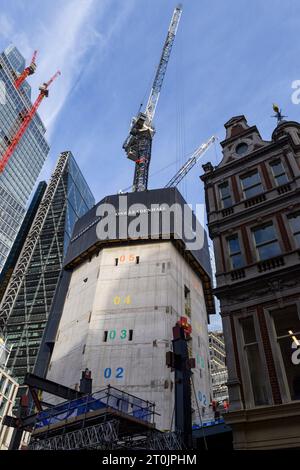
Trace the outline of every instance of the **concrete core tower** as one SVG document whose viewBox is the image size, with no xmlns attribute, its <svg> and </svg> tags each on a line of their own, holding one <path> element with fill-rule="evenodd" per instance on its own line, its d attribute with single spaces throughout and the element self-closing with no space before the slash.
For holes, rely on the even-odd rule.
<svg viewBox="0 0 300 470">
<path fill-rule="evenodd" d="M 92 371 L 94 392 L 109 384 L 139 397 L 156 403 L 157 418 L 156 423 L 160 429 L 170 429 L 174 410 L 174 375 L 166 365 L 166 352 L 171 348 L 172 328 L 181 317 L 185 317 L 192 328 L 191 338 L 189 342 L 190 356 L 196 358 L 196 367 L 193 371 L 193 380 L 202 418 L 209 415 L 209 405 L 211 398 L 208 337 L 207 328 L 208 314 L 215 312 L 211 293 L 210 266 L 206 234 L 201 226 L 201 238 L 196 245 L 189 244 L 186 230 L 181 230 L 189 219 L 182 214 L 185 203 L 177 189 L 165 189 L 111 196 L 102 201 L 77 222 L 66 258 L 65 267 L 43 341 L 36 372 L 52 380 L 74 388 L 78 387 L 81 370 L 88 368 Z M 101 222 L 117 226 L 115 233 L 104 239 L 101 233 Z M 162 221 L 171 206 L 173 212 L 169 227 Z M 197 407 L 194 402 L 193 422 L 199 422 Z M 196 218 L 189 208 L 191 225 L 195 228 Z M 139 236 L 133 236 L 132 224 L 138 225 Z M 108 222 L 101 216 L 112 208 Z M 155 228 L 154 213 L 161 220 Z M 127 235 L 123 238 L 120 232 L 125 227 Z M 125 210 L 122 199 L 126 198 L 127 206 Z"/>
</svg>

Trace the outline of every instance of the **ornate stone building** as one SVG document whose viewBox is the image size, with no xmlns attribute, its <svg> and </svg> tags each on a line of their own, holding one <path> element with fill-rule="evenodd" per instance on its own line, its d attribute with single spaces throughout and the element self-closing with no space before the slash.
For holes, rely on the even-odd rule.
<svg viewBox="0 0 300 470">
<path fill-rule="evenodd" d="M 201 178 L 205 185 L 209 232 L 214 244 L 217 286 L 215 292 L 220 302 L 226 348 L 230 407 L 226 420 L 233 430 L 235 449 L 264 449 L 300 447 L 300 250 L 300 123 L 280 120 L 269 141 L 263 140 L 256 126 L 249 126 L 244 116 L 235 116 L 225 124 L 226 138 L 222 143 L 223 159 L 215 168 L 209 163 L 203 165 L 204 173 Z"/>
</svg>

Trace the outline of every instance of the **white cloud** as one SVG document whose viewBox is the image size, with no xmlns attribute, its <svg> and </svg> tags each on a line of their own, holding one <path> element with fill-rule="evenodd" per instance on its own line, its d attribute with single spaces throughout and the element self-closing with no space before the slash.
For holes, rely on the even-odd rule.
<svg viewBox="0 0 300 470">
<path fill-rule="evenodd" d="M 30 42 L 28 37 L 25 32 L 20 32 L 16 26 L 14 20 L 6 14 L 0 12 L 0 36 L 6 39 L 8 43 L 14 43 L 18 45 L 18 48 L 22 50 L 25 55 L 31 52 L 29 44 Z"/>
<path fill-rule="evenodd" d="M 88 49 L 98 38 L 97 31 L 91 26 L 97 3 L 95 0 L 73 0 L 64 3 L 62 7 L 57 10 L 52 18 L 47 20 L 47 24 L 41 24 L 38 35 L 35 39 L 39 52 L 37 73 L 31 81 L 32 84 L 36 89 L 42 80 L 48 80 L 58 68 L 62 74 L 53 85 L 53 93 L 50 89 L 50 97 L 47 101 L 47 105 L 41 110 L 41 114 L 46 126 L 51 132 L 55 119 L 62 108 L 82 66 L 82 61 L 85 54 Z M 97 17 L 103 13 L 105 9 L 101 9 L 97 8 Z"/>
<path fill-rule="evenodd" d="M 55 2 L 45 5 L 50 5 L 48 10 L 43 12 L 43 17 L 34 20 L 24 32 L 18 32 L 17 21 L 6 15 L 0 13 L 0 35 L 16 45 L 27 59 L 31 57 L 33 49 L 38 49 L 38 55 L 37 62 L 38 66 L 36 74 L 29 79 L 32 87 L 32 96 L 36 97 L 39 85 L 50 78 L 57 70 L 61 70 L 61 75 L 52 86 L 49 99 L 40 107 L 39 112 L 48 130 L 47 134 L 48 140 L 54 128 L 56 118 L 63 107 L 70 93 L 78 83 L 88 67 L 93 67 L 93 60 L 87 60 L 86 54 L 95 46 L 104 52 L 113 35 L 127 19 L 129 13 L 134 5 L 135 0 L 128 0 L 117 9 L 117 14 L 110 16 L 110 23 L 102 21 L 105 26 L 105 34 L 96 29 L 104 18 L 108 8 L 112 6 L 112 2 L 108 0 L 64 0 L 64 2 Z M 96 58 L 99 60 L 99 53 Z"/>
<path fill-rule="evenodd" d="M 31 57 L 34 49 L 38 49 L 37 66 L 37 71 L 29 80 L 32 90 L 33 100 L 38 94 L 38 88 L 43 81 L 47 81 L 57 70 L 61 70 L 61 75 L 50 88 L 49 98 L 44 101 L 39 109 L 39 113 L 47 129 L 47 140 L 49 141 L 55 129 L 55 122 L 66 101 L 86 73 L 92 73 L 106 53 L 116 34 L 128 19 L 136 0 L 127 0 L 115 10 L 113 0 L 55 0 L 51 2 L 45 2 L 45 7 L 41 15 L 35 17 L 22 28 L 20 20 L 21 14 L 9 17 L 9 12 L 0 13 L 0 37 L 4 38 L 6 42 L 15 44 L 28 61 Z M 48 179 L 53 162 L 48 158 L 40 176 Z M 84 149 L 91 142 L 88 128 L 82 130 L 81 138 Z"/>
<path fill-rule="evenodd" d="M 10 20 L 5 14 L 1 13 L 0 16 L 0 32 L 1 36 L 7 37 L 11 34 L 12 30 L 13 30 L 11 21 Z"/>
</svg>

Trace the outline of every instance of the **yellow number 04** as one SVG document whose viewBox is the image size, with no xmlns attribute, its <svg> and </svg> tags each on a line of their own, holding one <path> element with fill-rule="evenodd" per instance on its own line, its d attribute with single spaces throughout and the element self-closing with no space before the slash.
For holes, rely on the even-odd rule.
<svg viewBox="0 0 300 470">
<path fill-rule="evenodd" d="M 119 296 L 115 296 L 113 300 L 113 301 L 115 305 L 119 305 L 121 302 L 121 297 Z M 129 295 L 124 298 L 124 303 L 128 305 L 131 304 L 131 296 Z"/>
</svg>

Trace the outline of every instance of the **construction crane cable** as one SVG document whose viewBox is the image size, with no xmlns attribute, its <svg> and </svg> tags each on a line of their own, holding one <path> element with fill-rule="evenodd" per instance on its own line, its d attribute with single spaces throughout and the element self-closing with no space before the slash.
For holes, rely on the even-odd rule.
<svg viewBox="0 0 300 470">
<path fill-rule="evenodd" d="M 176 187 L 188 173 L 196 164 L 199 160 L 209 148 L 216 139 L 216 137 L 212 136 L 208 141 L 200 145 L 193 154 L 184 164 L 180 169 L 173 177 L 165 186 L 166 187 Z"/>
<path fill-rule="evenodd" d="M 149 96 L 149 89 L 151 92 L 151 84 L 153 83 L 155 75 L 156 72 L 154 71 L 149 79 L 143 95 L 142 99 L 140 103 L 138 112 L 140 112 L 143 107 L 145 103 L 146 97 Z M 157 68 L 158 66 L 160 64 L 157 64 Z"/>
<path fill-rule="evenodd" d="M 169 168 L 175 165 L 178 165 L 178 162 L 177 157 L 174 161 L 157 170 L 158 171 L 151 172 L 149 176 L 151 177 L 156 176 L 164 171 Z M 194 152 L 190 152 L 184 156 L 184 160 L 189 159 L 191 158 Z M 121 193 L 126 192 L 132 188 L 132 185 L 131 185 L 119 191 L 119 193 Z"/>
<path fill-rule="evenodd" d="M 185 75 L 183 71 L 182 65 L 183 61 L 182 44 L 179 40 L 177 48 L 176 62 L 177 68 L 177 91 L 176 96 L 178 96 L 180 117 L 181 148 L 180 151 L 181 168 L 184 163 L 185 159 L 186 147 L 186 130 L 185 107 L 185 81 L 184 83 Z M 184 178 L 182 181 L 182 192 L 186 200 L 187 198 L 187 182 Z"/>
<path fill-rule="evenodd" d="M 178 186 L 178 185 L 182 180 L 196 164 L 209 148 L 218 138 L 213 135 L 208 141 L 202 144 L 191 154 L 187 154 L 185 158 L 188 157 L 184 164 L 176 173 L 172 178 L 165 186 L 165 188 Z M 166 169 L 178 163 L 177 157 L 176 160 L 153 173 L 152 172 L 150 176 L 156 175 L 160 173 Z M 126 192 L 133 187 L 131 186 L 119 191 L 119 193 Z"/>
<path fill-rule="evenodd" d="M 218 163 L 218 156 L 216 142 L 214 142 L 214 155 L 215 159 L 214 157 L 215 163 L 215 167 Z"/>
</svg>

